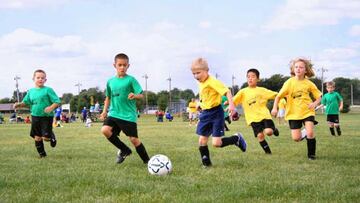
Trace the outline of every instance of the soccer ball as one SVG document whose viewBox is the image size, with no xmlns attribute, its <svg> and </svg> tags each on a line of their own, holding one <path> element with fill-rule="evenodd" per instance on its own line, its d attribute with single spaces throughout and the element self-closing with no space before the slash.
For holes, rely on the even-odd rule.
<svg viewBox="0 0 360 203">
<path fill-rule="evenodd" d="M 154 175 L 163 176 L 168 174 L 171 173 L 172 169 L 172 165 L 170 160 L 167 156 L 160 154 L 152 156 L 148 163 L 148 170 L 151 175 Z"/>
</svg>

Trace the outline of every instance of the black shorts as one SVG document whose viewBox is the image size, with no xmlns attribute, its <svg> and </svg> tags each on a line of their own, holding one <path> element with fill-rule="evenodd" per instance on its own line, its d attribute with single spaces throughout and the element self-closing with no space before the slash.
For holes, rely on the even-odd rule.
<svg viewBox="0 0 360 203">
<path fill-rule="evenodd" d="M 53 118 L 54 117 L 44 117 L 32 116 L 31 128 L 30 135 L 32 137 L 38 136 L 43 137 L 50 138 L 53 132 L 52 130 Z"/>
<path fill-rule="evenodd" d="M 60 121 L 60 116 L 56 116 L 56 121 Z"/>
<path fill-rule="evenodd" d="M 305 126 L 305 122 L 310 121 L 314 123 L 314 125 L 317 125 L 318 123 L 315 119 L 315 117 L 314 116 L 310 116 L 306 118 L 301 120 L 289 120 L 289 123 L 290 129 L 301 129 L 304 124 Z"/>
<path fill-rule="evenodd" d="M 339 115 L 337 114 L 330 114 L 328 115 L 327 116 L 327 121 L 333 123 L 337 123 L 338 125 L 339 121 Z"/>
<path fill-rule="evenodd" d="M 270 128 L 274 130 L 275 130 L 275 125 L 273 121 L 274 120 L 269 119 L 265 119 L 259 122 L 253 122 L 250 124 L 253 130 L 255 138 L 256 137 L 257 137 L 259 133 L 262 133 L 266 128 Z"/>
<path fill-rule="evenodd" d="M 127 121 L 120 119 L 112 117 L 107 117 L 109 118 L 106 118 L 103 124 L 104 125 L 112 127 L 112 133 L 116 135 L 119 135 L 122 130 L 126 136 L 133 137 L 138 137 L 137 126 L 138 125 L 134 122 Z"/>
</svg>

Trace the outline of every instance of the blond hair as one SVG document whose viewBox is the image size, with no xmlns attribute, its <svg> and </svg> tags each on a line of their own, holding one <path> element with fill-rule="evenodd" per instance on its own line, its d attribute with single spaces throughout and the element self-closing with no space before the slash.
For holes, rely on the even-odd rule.
<svg viewBox="0 0 360 203">
<path fill-rule="evenodd" d="M 191 69 L 192 70 L 204 70 L 208 71 L 209 69 L 208 64 L 206 60 L 202 58 L 198 58 L 196 59 L 192 62 Z"/>
<path fill-rule="evenodd" d="M 335 87 L 335 82 L 334 81 L 330 81 L 326 83 L 326 86 L 333 87 Z"/>
<path fill-rule="evenodd" d="M 305 65 L 306 73 L 305 71 L 305 76 L 309 78 L 315 76 L 315 74 L 313 70 L 313 63 L 312 65 L 311 60 L 304 58 L 295 58 L 297 59 L 293 59 L 290 63 L 290 72 L 291 76 L 295 76 L 295 71 L 294 73 L 295 65 L 298 62 L 303 62 Z"/>
</svg>

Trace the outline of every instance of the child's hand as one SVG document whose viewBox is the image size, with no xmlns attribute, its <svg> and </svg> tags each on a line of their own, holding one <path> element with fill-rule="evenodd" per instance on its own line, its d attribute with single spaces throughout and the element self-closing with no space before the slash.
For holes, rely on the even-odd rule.
<svg viewBox="0 0 360 203">
<path fill-rule="evenodd" d="M 13 108 L 16 109 L 18 108 L 19 104 L 17 101 L 15 104 L 14 102 Z"/>
<path fill-rule="evenodd" d="M 308 106 L 309 109 L 314 110 L 315 110 L 316 106 L 317 105 L 313 102 L 314 103 L 310 103 Z"/>
<path fill-rule="evenodd" d="M 100 114 L 100 119 L 103 120 L 107 117 L 107 112 L 105 111 Z"/>
<path fill-rule="evenodd" d="M 49 113 L 54 110 L 49 106 L 45 108 L 44 111 L 45 113 Z"/>
<path fill-rule="evenodd" d="M 133 100 L 131 99 L 135 99 L 135 94 L 133 93 L 129 93 L 128 98 L 128 99 Z"/>
<path fill-rule="evenodd" d="M 343 107 L 341 105 L 339 108 L 339 111 L 342 111 L 343 109 Z"/>
<path fill-rule="evenodd" d="M 271 112 L 271 113 L 275 118 L 277 115 L 278 111 L 275 107 L 275 109 L 273 108 Z"/>
</svg>

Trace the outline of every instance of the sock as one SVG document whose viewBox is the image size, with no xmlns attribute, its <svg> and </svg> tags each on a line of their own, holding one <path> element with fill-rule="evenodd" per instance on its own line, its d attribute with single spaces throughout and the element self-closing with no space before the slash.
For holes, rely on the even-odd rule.
<svg viewBox="0 0 360 203">
<path fill-rule="evenodd" d="M 336 129 L 338 135 L 340 136 L 341 135 L 341 131 L 340 126 L 337 126 Z"/>
<path fill-rule="evenodd" d="M 38 152 L 40 156 L 46 156 L 46 151 L 45 153 L 43 141 L 35 141 L 35 145 Z"/>
<path fill-rule="evenodd" d="M 148 163 L 149 159 L 150 159 L 145 148 L 143 144 L 141 143 L 140 145 L 136 147 L 136 150 L 138 154 L 144 163 Z"/>
<path fill-rule="evenodd" d="M 127 153 L 127 154 L 131 153 L 131 149 L 124 143 L 121 141 L 117 135 L 113 134 L 112 136 L 107 139 L 115 146 L 119 149 L 120 149 L 122 153 Z"/>
<path fill-rule="evenodd" d="M 267 142 L 265 141 L 267 140 L 264 140 L 260 142 L 259 143 L 265 152 L 265 153 L 270 154 L 271 154 L 271 151 L 269 146 Z"/>
<path fill-rule="evenodd" d="M 308 157 L 313 156 L 315 156 L 316 148 L 316 140 L 315 138 L 313 139 L 307 139 L 308 155 Z"/>
<path fill-rule="evenodd" d="M 335 134 L 334 127 L 329 127 L 331 134 L 332 135 L 334 136 Z"/>
<path fill-rule="evenodd" d="M 235 144 L 238 140 L 239 139 L 238 136 L 229 136 L 231 137 L 226 137 L 222 138 L 222 143 L 221 147 L 225 147 L 226 146 Z"/>
<path fill-rule="evenodd" d="M 201 156 L 202 163 L 205 167 L 213 165 L 212 164 L 210 158 L 209 150 L 207 145 L 205 146 L 199 146 L 199 149 Z"/>
<path fill-rule="evenodd" d="M 229 131 L 229 129 L 226 124 L 227 123 L 224 123 L 224 127 L 226 131 Z"/>
</svg>

